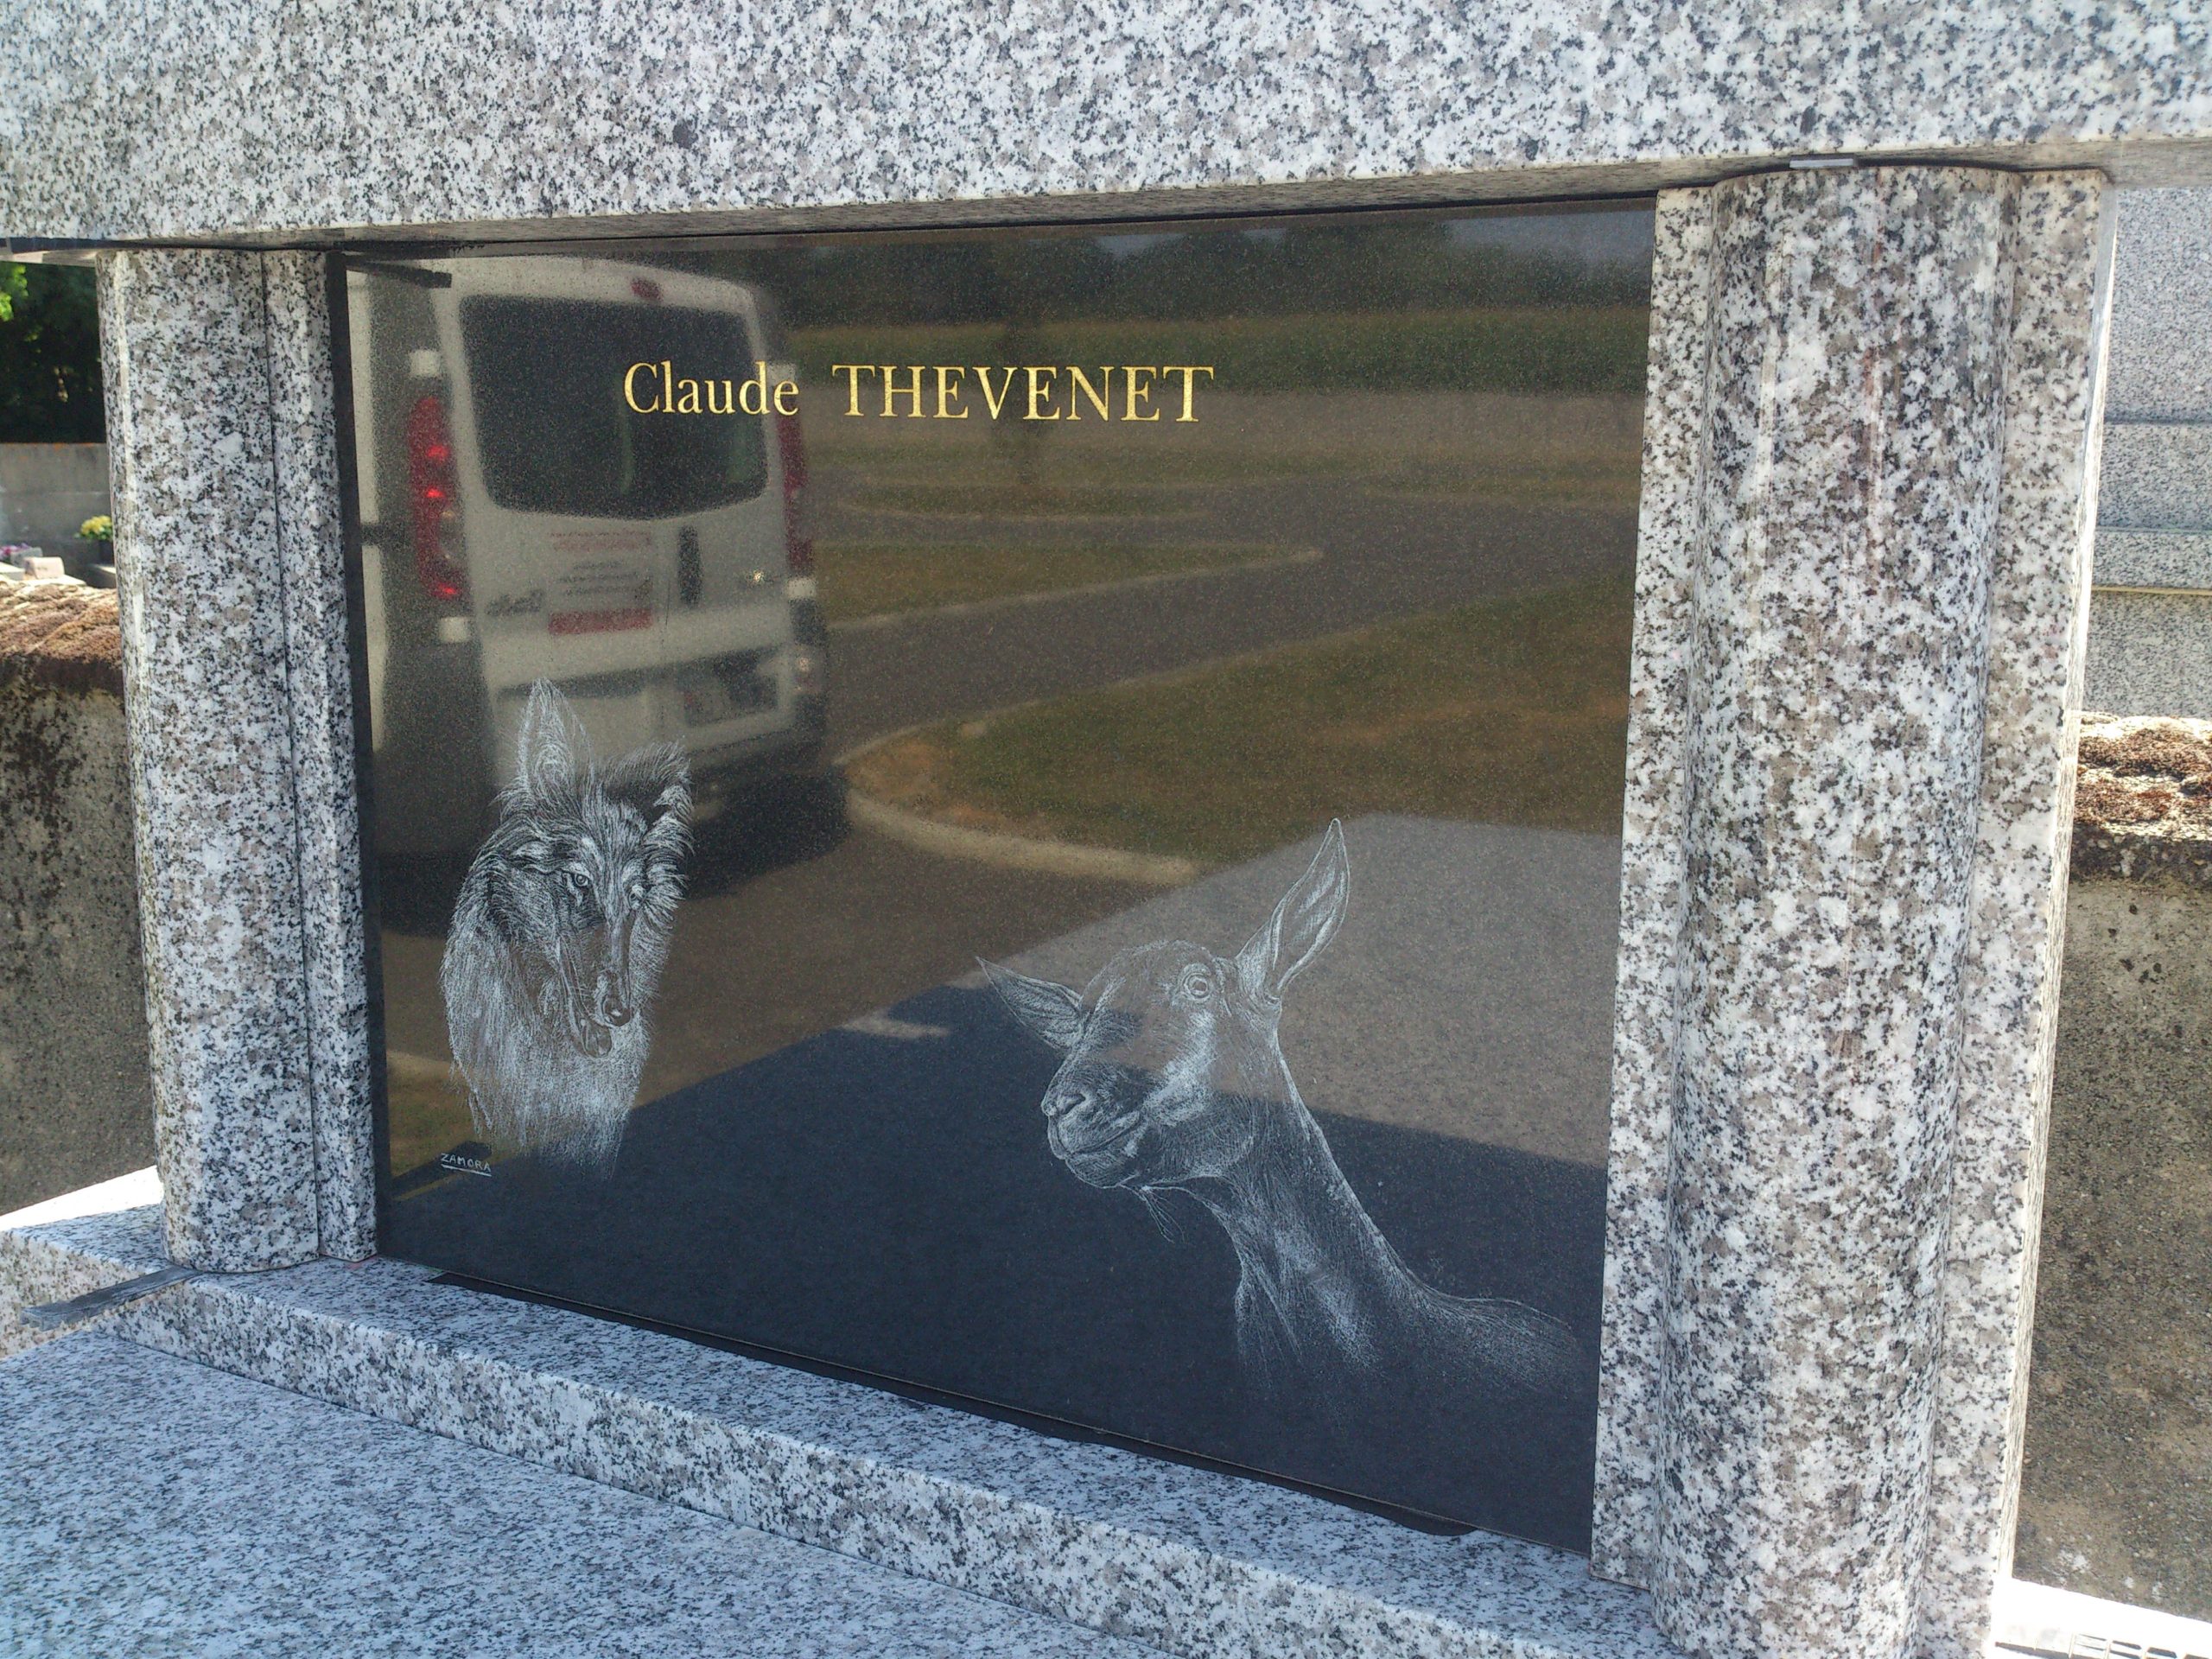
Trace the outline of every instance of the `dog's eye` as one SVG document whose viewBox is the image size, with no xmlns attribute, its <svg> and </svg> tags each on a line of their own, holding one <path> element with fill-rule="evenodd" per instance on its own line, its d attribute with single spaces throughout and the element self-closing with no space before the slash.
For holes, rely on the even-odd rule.
<svg viewBox="0 0 2212 1659">
<path fill-rule="evenodd" d="M 563 880 L 570 894 L 580 899 L 588 896 L 590 889 L 588 880 L 577 872 L 571 870 L 563 871 Z"/>
<path fill-rule="evenodd" d="M 1190 1001 L 1202 1002 L 1207 1001 L 1214 992 L 1211 977 L 1204 967 L 1194 965 L 1184 969 L 1179 981 L 1179 990 L 1183 996 Z"/>
</svg>

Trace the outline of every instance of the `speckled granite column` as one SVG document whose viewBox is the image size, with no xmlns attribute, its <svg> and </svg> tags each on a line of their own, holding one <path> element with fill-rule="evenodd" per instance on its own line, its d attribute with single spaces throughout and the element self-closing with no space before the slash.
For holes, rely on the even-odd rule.
<svg viewBox="0 0 2212 1659">
<path fill-rule="evenodd" d="M 1605 1332 L 1592 1539 L 1592 1570 L 1625 1583 L 1649 1586 L 1657 1501 L 1656 1482 L 1666 1292 L 1667 1190 L 1686 899 L 1688 679 L 1712 276 L 1713 193 L 1699 190 L 1662 193 L 1656 207 L 1630 691 L 1605 1271 Z"/>
<path fill-rule="evenodd" d="M 2068 680 L 2078 653 L 2080 453 L 2094 334 L 2098 188 L 2071 178 L 1907 168 L 1764 175 L 1662 200 L 1646 474 L 1609 1236 L 1608 1342 L 1596 1550 L 1599 1570 L 1650 1584 L 1669 1634 L 1707 1655 L 1898 1655 L 1986 1611 L 1988 1550 L 1959 1547 L 1969 1518 L 1986 1544 L 2006 1472 L 1932 1490 L 1968 1396 L 2014 1389 L 2021 1267 L 2034 1219 L 2016 1154 L 2037 1135 L 2023 1084 L 2048 1037 L 2047 944 L 2021 936 L 2037 969 L 1989 938 L 2056 924 L 2050 874 Z M 2008 1271 L 2013 1335 L 1972 1330 Z M 1974 1247 L 1955 1244 L 1953 1215 L 1963 1205 L 1968 1226 L 2005 1207 L 2005 1224 Z M 2007 1111 L 2031 1121 L 1996 1151 L 1974 1139 Z M 2050 434 L 2072 424 L 2074 470 L 2054 463 Z"/>
<path fill-rule="evenodd" d="M 315 1039 L 324 1038 L 335 1067 L 322 1092 L 346 1126 L 359 1111 L 358 916 L 349 870 L 353 796 L 344 685 L 327 368 L 315 357 L 323 327 L 315 260 L 249 253 L 168 251 L 102 254 L 99 280 L 156 1128 L 171 1256 L 204 1268 L 236 1272 L 302 1262 L 323 1248 L 321 1186 L 334 1192 L 330 1240 L 344 1254 L 365 1246 L 365 1127 L 346 1130 L 359 1148 L 318 1179 Z"/>
<path fill-rule="evenodd" d="M 300 906 L 315 1131 L 319 1242 L 322 1255 L 359 1260 L 373 1249 L 374 1175 L 352 690 L 332 367 L 327 260 L 311 253 L 264 255 L 270 396 L 287 646 L 287 672 L 300 874 Z"/>
<path fill-rule="evenodd" d="M 2017 1511 L 2082 692 L 2086 654 L 2113 238 L 2111 194 L 2099 175 L 2072 172 L 2023 181 L 2008 247 L 2012 292 L 2004 468 L 1993 572 L 1977 845 L 1963 982 L 1959 1096 L 1943 1288 L 1944 1342 L 1937 1375 L 1929 1552 L 1920 1590 L 1917 1651 L 1936 1659 L 1978 1659 L 1987 1645 L 1991 1590 L 2011 1569 Z"/>
</svg>

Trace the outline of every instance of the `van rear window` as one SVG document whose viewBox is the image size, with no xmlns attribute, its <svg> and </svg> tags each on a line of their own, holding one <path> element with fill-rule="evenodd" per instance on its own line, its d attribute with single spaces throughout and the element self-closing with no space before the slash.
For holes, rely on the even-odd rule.
<svg viewBox="0 0 2212 1659">
<path fill-rule="evenodd" d="M 486 485 L 497 505 L 512 510 L 632 519 L 679 517 L 758 497 L 766 486 L 766 448 L 759 416 L 677 418 L 634 413 L 620 395 L 623 373 L 635 361 L 668 358 L 728 365 L 733 378 L 742 374 L 753 356 L 742 317 L 732 314 L 601 302 L 484 296 L 463 302 L 461 323 Z"/>
</svg>

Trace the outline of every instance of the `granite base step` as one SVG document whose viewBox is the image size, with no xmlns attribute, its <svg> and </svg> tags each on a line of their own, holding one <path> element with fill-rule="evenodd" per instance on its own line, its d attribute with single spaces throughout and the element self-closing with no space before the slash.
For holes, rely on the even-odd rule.
<svg viewBox="0 0 2212 1659">
<path fill-rule="evenodd" d="M 111 1352 L 124 1343 L 518 1460 L 1058 1622 L 1196 1659 L 1661 1659 L 1678 1652 L 1656 1632 L 1643 1593 L 1594 1580 L 1580 1557 L 1489 1535 L 1440 1538 L 1276 1486 L 1032 1431 L 619 1324 L 433 1282 L 429 1269 L 374 1260 L 187 1281 L 92 1321 Z M 162 1267 L 159 1213 L 127 1180 L 0 1222 L 0 1343 L 32 1341 L 18 1310 L 83 1293 Z M 0 1366 L 0 1392 L 48 1364 L 35 1351 Z"/>
<path fill-rule="evenodd" d="M 471 1656 L 473 1659 L 609 1659 L 690 1654 L 869 1659 L 1157 1659 L 1159 1650 L 232 1375 L 100 1332 L 73 1334 L 0 1364 L 0 1650 L 12 1656 Z"/>
</svg>

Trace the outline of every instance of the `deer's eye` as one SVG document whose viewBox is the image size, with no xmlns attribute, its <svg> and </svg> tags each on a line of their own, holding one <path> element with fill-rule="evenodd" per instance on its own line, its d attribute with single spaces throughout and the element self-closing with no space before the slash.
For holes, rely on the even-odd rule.
<svg viewBox="0 0 2212 1659">
<path fill-rule="evenodd" d="M 1193 965 L 1185 969 L 1179 977 L 1178 987 L 1180 995 L 1190 1001 L 1202 1002 L 1210 999 L 1213 991 L 1212 976 L 1202 967 Z"/>
</svg>

